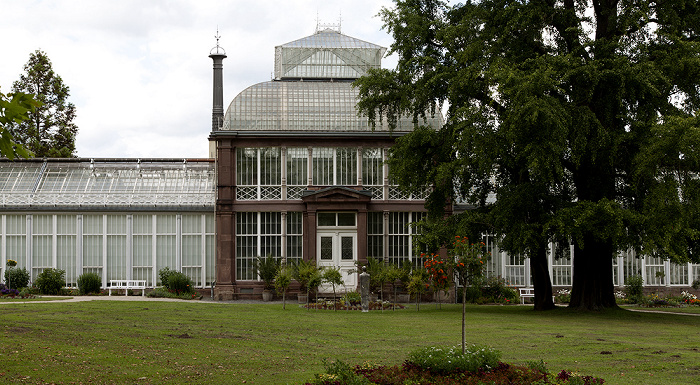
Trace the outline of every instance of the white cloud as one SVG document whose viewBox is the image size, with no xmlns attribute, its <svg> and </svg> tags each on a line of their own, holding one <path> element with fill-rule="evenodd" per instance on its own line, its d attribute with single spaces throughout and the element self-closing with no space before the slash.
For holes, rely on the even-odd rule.
<svg viewBox="0 0 700 385">
<path fill-rule="evenodd" d="M 248 86 L 270 79 L 274 63 L 274 47 L 312 34 L 318 17 L 322 23 L 335 23 L 342 17 L 342 33 L 387 47 L 391 44 L 391 37 L 381 29 L 382 21 L 376 16 L 382 6 L 392 6 L 391 1 L 351 0 L 236 1 L 214 0 L 126 0 L 116 1 L 76 0 L 70 1 L 0 0 L 4 16 L 0 28 L 3 44 L 0 65 L 0 90 L 7 92 L 18 77 L 31 52 L 37 49 L 45 51 L 51 60 L 54 68 L 71 90 L 70 101 L 76 105 L 79 131 L 76 143 L 79 157 L 207 157 L 207 138 L 211 130 L 212 66 L 209 51 L 214 45 L 217 26 L 228 57 L 224 62 L 224 98 L 226 104 Z"/>
</svg>

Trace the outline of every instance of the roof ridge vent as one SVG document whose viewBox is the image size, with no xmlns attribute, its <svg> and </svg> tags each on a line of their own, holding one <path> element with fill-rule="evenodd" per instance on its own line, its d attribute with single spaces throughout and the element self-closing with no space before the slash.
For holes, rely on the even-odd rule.
<svg viewBox="0 0 700 385">
<path fill-rule="evenodd" d="M 331 31 L 339 33 L 341 33 L 342 16 L 339 15 L 339 17 L 337 23 L 321 23 L 320 20 L 317 14 L 316 24 L 316 28 L 315 33 L 317 34 L 321 32 Z"/>
</svg>

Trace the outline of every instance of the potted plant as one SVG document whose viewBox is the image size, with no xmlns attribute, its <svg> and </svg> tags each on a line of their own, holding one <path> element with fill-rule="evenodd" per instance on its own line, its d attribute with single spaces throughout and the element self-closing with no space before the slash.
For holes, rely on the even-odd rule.
<svg viewBox="0 0 700 385">
<path fill-rule="evenodd" d="M 263 301 L 270 301 L 273 295 L 273 291 L 275 288 L 274 281 L 280 267 L 280 263 L 279 260 L 268 254 L 265 258 L 258 257 L 256 260 L 256 268 L 258 272 L 259 278 L 264 283 L 263 294 Z"/>
</svg>

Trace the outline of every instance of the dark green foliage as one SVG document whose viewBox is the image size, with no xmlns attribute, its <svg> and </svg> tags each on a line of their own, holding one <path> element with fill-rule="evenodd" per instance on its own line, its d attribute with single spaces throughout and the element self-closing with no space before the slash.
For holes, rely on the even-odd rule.
<svg viewBox="0 0 700 385">
<path fill-rule="evenodd" d="M 178 294 L 186 293 L 194 293 L 194 288 L 192 280 L 184 274 L 180 272 L 173 272 L 168 279 L 168 289 Z"/>
<path fill-rule="evenodd" d="M 489 347 L 471 346 L 464 350 L 460 347 L 444 348 L 430 347 L 417 350 L 410 353 L 407 362 L 434 373 L 448 373 L 456 371 L 476 372 L 480 370 L 489 370 L 498 366 L 501 355 L 500 352 Z"/>
<path fill-rule="evenodd" d="M 176 294 L 190 294 L 195 292 L 192 280 L 187 276 L 180 272 L 172 270 L 167 267 L 159 270 L 159 276 L 162 284 L 165 289 Z"/>
<path fill-rule="evenodd" d="M 627 301 L 633 303 L 639 303 L 643 301 L 643 285 L 644 281 L 642 275 L 633 275 L 628 277 L 625 283 L 625 292 Z"/>
<path fill-rule="evenodd" d="M 54 295 L 58 295 L 65 286 L 66 285 L 65 278 L 65 270 L 50 268 L 46 268 L 37 277 L 35 284 L 41 294 Z"/>
<path fill-rule="evenodd" d="M 312 384 L 318 385 L 325 384 L 359 385 L 368 385 L 373 384 L 369 380 L 362 376 L 355 373 L 352 367 L 344 362 L 339 360 L 331 361 L 324 359 L 323 361 L 323 365 L 325 369 L 325 374 L 317 374 Z"/>
<path fill-rule="evenodd" d="M 274 286 L 278 293 L 282 294 L 283 298 L 283 308 L 286 309 L 286 293 L 291 283 L 292 278 L 292 269 L 286 266 L 282 266 L 277 272 L 277 274 L 274 279 Z"/>
<path fill-rule="evenodd" d="M 269 254 L 264 258 L 258 257 L 255 262 L 255 267 L 258 272 L 259 279 L 263 281 L 265 290 L 273 290 L 275 277 L 280 269 L 280 258 L 275 258 Z"/>
<path fill-rule="evenodd" d="M 96 273 L 92 272 L 87 272 L 89 273 L 84 273 L 79 276 L 77 282 L 78 287 L 80 295 L 84 295 L 92 293 L 100 293 L 102 284 L 102 280 L 100 276 Z"/>
<path fill-rule="evenodd" d="M 74 105 L 67 101 L 69 94 L 69 88 L 63 82 L 60 76 L 53 71 L 51 62 L 44 52 L 38 50 L 30 54 L 29 60 L 24 67 L 24 73 L 20 75 L 20 79 L 13 83 L 12 91 L 35 95 L 36 100 L 40 102 L 38 106 L 29 112 L 29 119 L 13 124 L 9 132 L 14 136 L 14 140 L 33 152 L 36 157 L 75 157 L 75 139 L 78 129 L 74 121 L 76 117 L 76 110 Z"/>
<path fill-rule="evenodd" d="M 500 277 L 492 277 L 487 279 L 485 285 L 482 289 L 482 294 L 492 302 L 497 303 L 512 303 L 518 296 L 516 290 L 508 286 L 505 280 Z"/>
<path fill-rule="evenodd" d="M 345 293 L 343 297 L 343 301 L 347 304 L 354 305 L 360 304 L 361 300 L 361 294 L 356 291 L 349 291 Z"/>
<path fill-rule="evenodd" d="M 397 0 L 394 9 L 383 9 L 380 14 L 395 40 L 390 49 L 400 57 L 396 70 L 375 70 L 355 83 L 360 93 L 359 109 L 374 122 L 385 115 L 392 124 L 398 115 L 413 116 L 420 125 L 423 115 L 447 105 L 446 123 L 438 131 L 419 127 L 397 140 L 389 159 L 392 176 L 405 190 L 414 191 L 434 187 L 426 203 L 431 220 L 455 227 L 427 236 L 433 244 L 448 233 L 467 234 L 479 227 L 498 237 L 502 251 L 530 255 L 536 304 L 541 300 L 544 309 L 551 305 L 551 284 L 546 262 L 548 242 L 556 241 L 564 252 L 572 242 L 574 250 L 573 281 L 570 306 L 590 310 L 617 306 L 613 293 L 612 261 L 617 250 L 632 248 L 683 263 L 700 257 L 700 182 L 700 116 L 700 8 L 695 0 L 614 2 L 556 2 L 503 0 L 469 1 L 452 6 L 437 0 Z M 466 221 L 442 220 L 444 208 L 456 200 L 473 205 L 476 215 L 465 214 Z"/>
<path fill-rule="evenodd" d="M 18 156 L 28 158 L 31 154 L 25 147 L 16 142 L 11 132 L 11 128 L 14 124 L 18 124 L 29 119 L 29 114 L 41 105 L 31 95 L 20 92 L 10 93 L 6 95 L 0 92 L 0 157 L 4 157 L 11 160 Z"/>
<path fill-rule="evenodd" d="M 21 268 L 13 267 L 6 269 L 4 275 L 5 283 L 10 287 L 16 289 L 20 289 L 28 286 L 30 279 L 30 275 L 26 268 Z"/>
<path fill-rule="evenodd" d="M 320 285 L 322 280 L 320 272 L 316 266 L 314 261 L 301 260 L 292 267 L 292 274 L 295 280 L 299 282 L 303 291 L 307 294 L 315 290 Z"/>
<path fill-rule="evenodd" d="M 165 287 L 166 289 L 170 287 L 169 286 L 168 282 L 171 275 L 177 271 L 172 270 L 168 267 L 167 267 L 160 269 L 158 273 L 161 285 Z"/>
<path fill-rule="evenodd" d="M 466 303 L 473 303 L 482 304 L 487 303 L 514 303 L 518 297 L 517 291 L 507 285 L 505 280 L 499 277 L 491 277 L 490 279 L 482 278 L 474 282 L 474 284 L 466 287 Z M 461 303 L 462 301 L 462 292 L 463 288 L 457 288 L 457 301 Z"/>
</svg>

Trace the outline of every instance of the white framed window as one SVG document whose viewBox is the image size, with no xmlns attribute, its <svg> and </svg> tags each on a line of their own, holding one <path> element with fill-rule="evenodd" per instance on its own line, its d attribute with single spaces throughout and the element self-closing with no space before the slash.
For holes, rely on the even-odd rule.
<svg viewBox="0 0 700 385">
<path fill-rule="evenodd" d="M 266 147 L 264 148 L 237 148 L 236 153 L 236 181 L 237 187 L 236 194 L 238 200 L 272 200 L 281 199 L 281 182 L 282 178 L 281 149 L 278 147 Z"/>
<path fill-rule="evenodd" d="M 357 185 L 357 148 L 313 148 L 312 153 L 313 185 L 318 186 L 328 186 L 339 185 L 350 186 Z"/>
<path fill-rule="evenodd" d="M 270 255 L 276 258 L 287 258 L 287 264 L 302 259 L 302 212 L 289 212 L 284 215 L 280 212 L 237 212 L 236 217 L 236 273 L 237 280 L 253 280 L 257 279 L 254 262 L 256 258 Z M 286 247 L 283 249 L 283 235 L 286 241 Z M 282 233 L 284 228 L 286 231 L 286 235 Z"/>
<path fill-rule="evenodd" d="M 153 273 L 153 219 L 154 215 L 150 214 L 134 214 L 132 220 L 132 269 L 133 279 L 146 281 L 148 286 L 153 285 L 152 279 Z"/>
<path fill-rule="evenodd" d="M 369 212 L 367 218 L 367 238 L 368 256 L 387 261 L 389 263 L 400 267 L 408 262 L 416 266 L 421 265 L 420 254 L 416 249 L 414 237 L 418 234 L 416 228 L 411 224 L 419 221 L 424 218 L 425 213 L 421 212 L 388 212 L 385 219 L 384 212 Z"/>
</svg>

